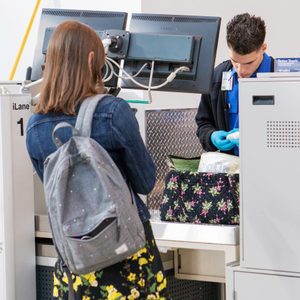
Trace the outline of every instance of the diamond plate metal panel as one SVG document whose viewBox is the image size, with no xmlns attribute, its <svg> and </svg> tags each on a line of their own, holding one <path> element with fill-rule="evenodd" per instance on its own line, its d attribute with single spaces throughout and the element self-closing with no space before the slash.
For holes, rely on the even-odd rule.
<svg viewBox="0 0 300 300">
<path fill-rule="evenodd" d="M 197 109 L 168 109 L 166 110 L 151 110 L 145 111 L 146 133 L 146 139 L 147 147 L 157 167 L 156 184 L 152 192 L 148 195 L 147 200 L 148 207 L 151 209 L 159 209 L 159 204 L 161 200 L 164 184 L 164 179 L 168 169 L 166 162 L 167 155 L 172 155 L 190 158 L 200 156 L 203 151 L 196 133 L 197 126 L 195 120 Z"/>
</svg>

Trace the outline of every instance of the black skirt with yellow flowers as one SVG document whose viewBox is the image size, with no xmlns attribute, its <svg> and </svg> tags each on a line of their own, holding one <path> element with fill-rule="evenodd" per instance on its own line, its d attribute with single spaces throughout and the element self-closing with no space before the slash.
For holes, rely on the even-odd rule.
<svg viewBox="0 0 300 300">
<path fill-rule="evenodd" d="M 54 276 L 53 299 L 60 300 L 69 300 L 69 287 L 73 287 L 71 293 L 74 293 L 74 300 L 108 300 L 157 299 L 163 299 L 167 300 L 171 299 L 167 290 L 167 281 L 163 269 L 161 259 L 153 235 L 150 222 L 145 222 L 144 226 L 146 237 L 146 246 L 127 259 L 121 262 L 107 268 L 87 274 L 81 275 L 72 274 L 68 277 L 59 258 L 55 266 Z M 68 278 L 72 277 L 72 281 L 70 284 Z"/>
</svg>

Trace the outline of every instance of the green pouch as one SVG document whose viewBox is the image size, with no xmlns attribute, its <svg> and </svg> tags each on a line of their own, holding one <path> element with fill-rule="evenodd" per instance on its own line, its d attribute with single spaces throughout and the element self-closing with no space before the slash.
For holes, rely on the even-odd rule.
<svg viewBox="0 0 300 300">
<path fill-rule="evenodd" d="M 170 168 L 170 169 L 174 169 L 180 171 L 184 171 L 197 172 L 200 160 L 200 157 L 187 158 L 183 157 L 176 156 L 172 155 L 169 155 L 167 158 L 167 163 Z"/>
</svg>

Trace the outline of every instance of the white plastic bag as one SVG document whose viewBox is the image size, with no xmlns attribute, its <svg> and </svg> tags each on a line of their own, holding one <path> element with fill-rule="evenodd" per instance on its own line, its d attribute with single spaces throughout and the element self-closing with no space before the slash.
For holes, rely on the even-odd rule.
<svg viewBox="0 0 300 300">
<path fill-rule="evenodd" d="M 206 152 L 201 155 L 198 171 L 199 172 L 203 172 L 224 173 L 239 173 L 240 167 L 240 160 L 238 156 L 217 152 Z"/>
</svg>

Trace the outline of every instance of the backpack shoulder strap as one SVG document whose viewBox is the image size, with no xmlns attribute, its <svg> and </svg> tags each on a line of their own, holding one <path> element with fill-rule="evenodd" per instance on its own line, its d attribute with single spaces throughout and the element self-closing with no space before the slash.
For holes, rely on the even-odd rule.
<svg viewBox="0 0 300 300">
<path fill-rule="evenodd" d="M 75 128 L 79 131 L 81 136 L 89 136 L 91 135 L 92 123 L 93 116 L 97 105 L 100 100 L 105 96 L 107 95 L 104 94 L 98 94 L 87 98 L 82 102 L 76 121 Z"/>
</svg>

